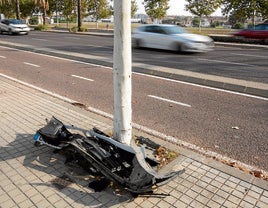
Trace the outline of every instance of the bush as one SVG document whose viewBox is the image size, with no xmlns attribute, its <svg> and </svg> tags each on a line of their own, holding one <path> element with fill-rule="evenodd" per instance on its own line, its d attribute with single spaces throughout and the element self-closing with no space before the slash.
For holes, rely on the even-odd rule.
<svg viewBox="0 0 268 208">
<path fill-rule="evenodd" d="M 38 25 L 38 17 L 31 17 L 29 20 L 29 24 L 32 25 Z"/>
<path fill-rule="evenodd" d="M 76 25 L 75 27 L 69 28 L 69 32 L 87 32 L 88 29 L 85 27 L 80 27 L 80 31 L 78 31 L 78 27 Z"/>
<path fill-rule="evenodd" d="M 35 30 L 39 30 L 40 31 L 44 30 L 48 30 L 48 26 L 46 25 L 41 24 L 37 25 L 34 29 Z"/>
<path fill-rule="evenodd" d="M 243 29 L 244 27 L 243 23 L 237 23 L 233 25 L 233 28 L 236 29 Z"/>
</svg>

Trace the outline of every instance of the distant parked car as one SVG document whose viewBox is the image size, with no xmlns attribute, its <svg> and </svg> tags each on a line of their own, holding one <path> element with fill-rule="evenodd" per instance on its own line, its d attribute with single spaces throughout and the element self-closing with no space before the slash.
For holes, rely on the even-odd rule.
<svg viewBox="0 0 268 208">
<path fill-rule="evenodd" d="M 24 21 L 15 19 L 4 19 L 0 21 L 0 34 L 3 34 L 1 33 L 6 32 L 10 34 L 28 34 L 30 30 L 30 29 L 26 23 Z"/>
<path fill-rule="evenodd" d="M 237 32 L 238 33 L 234 33 L 234 36 L 239 37 L 255 39 L 268 40 L 268 23 L 261 23 L 263 24 L 259 24 L 254 27 L 247 29 L 242 30 Z"/>
<path fill-rule="evenodd" d="M 212 50 L 214 46 L 214 41 L 210 38 L 206 36 L 195 34 L 190 33 L 181 27 L 176 25 L 160 24 L 150 24 L 146 25 L 140 26 L 136 28 L 132 35 L 132 43 L 133 47 L 141 47 L 161 49 L 168 50 L 188 52 L 206 52 Z"/>
</svg>

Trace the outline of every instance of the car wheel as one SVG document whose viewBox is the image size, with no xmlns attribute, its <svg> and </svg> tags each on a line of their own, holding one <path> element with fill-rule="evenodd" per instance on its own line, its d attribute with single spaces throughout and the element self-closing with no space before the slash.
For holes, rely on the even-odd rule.
<svg viewBox="0 0 268 208">
<path fill-rule="evenodd" d="M 186 46 L 184 44 L 180 43 L 180 45 L 179 43 L 177 48 L 179 52 L 185 52 L 186 50 Z"/>
<path fill-rule="evenodd" d="M 140 48 L 143 47 L 143 41 L 141 39 L 137 39 L 135 42 L 135 46 L 136 48 Z"/>
<path fill-rule="evenodd" d="M 9 35 L 12 35 L 13 33 L 11 29 L 9 29 L 8 32 Z"/>
</svg>

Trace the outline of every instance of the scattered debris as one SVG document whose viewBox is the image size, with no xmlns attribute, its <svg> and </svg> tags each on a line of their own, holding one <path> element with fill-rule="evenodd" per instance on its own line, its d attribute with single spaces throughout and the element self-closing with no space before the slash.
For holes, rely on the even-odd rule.
<svg viewBox="0 0 268 208">
<path fill-rule="evenodd" d="M 52 117 L 50 121 L 48 121 L 47 125 L 37 131 L 34 137 L 36 147 L 43 144 L 53 148 L 59 151 L 64 151 L 65 153 L 67 163 L 74 162 L 78 164 L 91 174 L 99 177 L 99 179 L 89 184 L 90 187 L 97 191 L 100 191 L 108 186 L 111 181 L 119 185 L 132 193 L 137 194 L 151 193 L 157 187 L 166 183 L 185 171 L 184 169 L 176 170 L 164 175 L 157 172 L 157 168 L 162 166 L 176 157 L 176 153 L 169 151 L 148 139 L 143 137 L 137 137 L 135 142 L 139 144 L 130 146 L 123 144 L 113 139 L 106 134 L 95 128 L 87 133 L 86 136 L 71 133 L 63 123 L 54 117 Z M 146 148 L 157 155 L 154 157 L 149 157 L 150 154 L 146 154 Z"/>
<path fill-rule="evenodd" d="M 54 178 L 51 182 L 54 186 L 60 190 L 62 190 L 62 189 L 67 187 L 68 186 L 74 182 L 68 177 L 69 176 L 63 175 L 62 176 Z"/>
</svg>

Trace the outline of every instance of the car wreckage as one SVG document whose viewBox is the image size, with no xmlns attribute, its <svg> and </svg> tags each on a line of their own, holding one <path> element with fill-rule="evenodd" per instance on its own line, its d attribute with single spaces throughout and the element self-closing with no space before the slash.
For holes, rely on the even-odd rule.
<svg viewBox="0 0 268 208">
<path fill-rule="evenodd" d="M 148 157 L 145 153 L 145 147 L 153 149 L 157 148 L 161 146 L 148 139 L 143 137 L 138 138 L 141 145 L 131 144 L 131 146 L 118 142 L 101 131 L 95 128 L 84 133 L 85 135 L 74 133 L 68 130 L 68 126 L 64 124 L 53 116 L 47 123 L 45 126 L 38 130 L 34 136 L 35 146 L 46 145 L 53 148 L 58 151 L 64 150 L 66 154 L 66 162 L 74 161 L 91 174 L 94 175 L 100 176 L 117 184 L 134 194 L 153 193 L 154 188 L 164 184 L 175 178 L 175 177 L 184 172 L 184 169 L 173 171 L 167 174 L 161 174 L 157 172 L 156 167 L 158 163 L 155 158 Z"/>
</svg>

